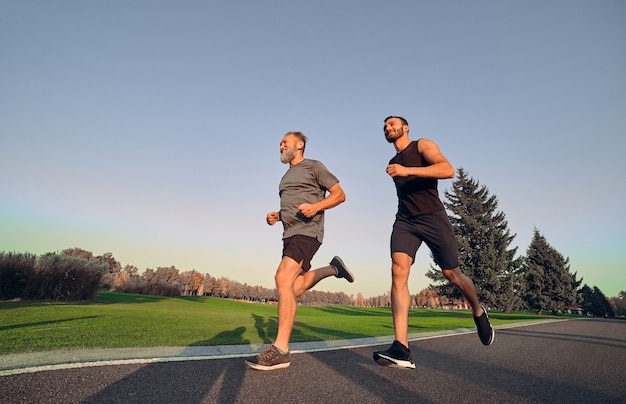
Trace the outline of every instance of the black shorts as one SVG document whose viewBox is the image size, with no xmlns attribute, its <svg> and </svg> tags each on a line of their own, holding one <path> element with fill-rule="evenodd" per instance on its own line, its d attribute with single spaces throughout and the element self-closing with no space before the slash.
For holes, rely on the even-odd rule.
<svg viewBox="0 0 626 404">
<path fill-rule="evenodd" d="M 442 269 L 453 269 L 459 266 L 458 248 L 454 232 L 446 213 L 444 209 L 435 212 L 418 216 L 410 219 L 397 216 L 393 226 L 390 244 L 391 250 L 391 255 L 395 252 L 402 252 L 407 254 L 412 257 L 414 262 L 416 253 L 423 240 L 430 249 L 434 257 L 435 263 Z"/>
<path fill-rule="evenodd" d="M 283 257 L 287 256 L 293 259 L 298 263 L 302 262 L 302 268 L 305 272 L 310 270 L 311 266 L 311 260 L 321 245 L 321 244 L 316 238 L 302 235 L 295 235 L 285 239 L 283 239 L 283 251 L 282 255 Z"/>
</svg>

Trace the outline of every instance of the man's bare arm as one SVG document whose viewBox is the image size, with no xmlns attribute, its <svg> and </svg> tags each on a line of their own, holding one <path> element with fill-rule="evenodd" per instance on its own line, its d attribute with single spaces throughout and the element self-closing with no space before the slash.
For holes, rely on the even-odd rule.
<svg viewBox="0 0 626 404">
<path fill-rule="evenodd" d="M 418 143 L 418 150 L 430 164 L 428 167 L 407 167 L 397 164 L 392 164 L 387 166 L 387 172 L 391 177 L 402 176 L 416 176 L 425 178 L 442 179 L 453 178 L 455 174 L 454 168 L 447 159 L 441 152 L 437 144 L 431 140 L 425 139 L 421 139 Z"/>
<path fill-rule="evenodd" d="M 312 204 L 308 204 L 306 203 L 299 206 L 298 209 L 307 217 L 312 217 L 320 211 L 330 209 L 344 202 L 346 199 L 345 193 L 339 183 L 337 183 L 329 189 L 329 193 L 326 198 L 316 203 Z"/>
</svg>

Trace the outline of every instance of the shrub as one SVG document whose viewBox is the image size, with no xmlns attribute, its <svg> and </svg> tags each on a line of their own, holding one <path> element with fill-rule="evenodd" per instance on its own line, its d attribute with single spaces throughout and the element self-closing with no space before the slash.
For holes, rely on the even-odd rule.
<svg viewBox="0 0 626 404">
<path fill-rule="evenodd" d="M 109 277 L 110 291 L 114 291 L 124 293 L 171 297 L 177 297 L 181 295 L 180 286 L 178 283 L 172 283 L 162 279 L 154 279 L 147 280 L 143 277 L 136 275 L 130 275 L 127 273 L 118 273 L 113 277 Z"/>
<path fill-rule="evenodd" d="M 118 292 L 134 294 L 145 294 L 147 290 L 148 283 L 142 278 L 138 276 L 117 276 L 111 283 L 110 291 L 114 291 Z"/>
<path fill-rule="evenodd" d="M 39 283 L 39 287 L 34 290 L 37 299 L 64 301 L 83 300 L 92 298 L 96 296 L 101 278 L 108 269 L 106 264 L 70 256 L 64 256 L 56 254 L 46 254 L 41 256 L 38 262 L 37 275 L 37 282 L 33 284 Z"/>
<path fill-rule="evenodd" d="M 155 283 L 149 283 L 145 291 L 143 294 L 158 296 L 171 297 L 177 297 L 181 295 L 180 290 L 180 286 L 173 284 L 162 280 Z"/>
<path fill-rule="evenodd" d="M 41 300 L 72 301 L 89 299 L 96 296 L 101 278 L 109 268 L 105 263 L 69 256 L 64 256 L 52 253 L 45 254 L 38 258 L 31 254 L 14 254 L 1 252 L 0 257 L 0 298 L 5 299 L 21 298 L 28 300 Z"/>
<path fill-rule="evenodd" d="M 10 299 L 21 298 L 29 280 L 33 277 L 35 271 L 37 258 L 35 255 L 27 253 L 10 253 L 0 252 L 0 299 L 5 300 Z"/>
</svg>

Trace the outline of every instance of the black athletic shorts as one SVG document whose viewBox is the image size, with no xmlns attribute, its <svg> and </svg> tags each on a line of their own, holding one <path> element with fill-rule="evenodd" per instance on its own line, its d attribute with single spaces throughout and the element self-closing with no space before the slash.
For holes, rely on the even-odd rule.
<svg viewBox="0 0 626 404">
<path fill-rule="evenodd" d="M 459 266 L 458 248 L 453 229 L 446 214 L 445 210 L 440 210 L 435 212 L 418 216 L 410 219 L 397 216 L 393 226 L 390 244 L 391 250 L 391 255 L 395 252 L 402 252 L 407 254 L 412 257 L 414 262 L 416 253 L 422 242 L 425 242 L 433 254 L 436 264 L 442 269 L 453 269 Z"/>
<path fill-rule="evenodd" d="M 305 272 L 310 270 L 311 266 L 311 260 L 321 245 L 321 244 L 316 238 L 302 235 L 294 235 L 294 236 L 283 239 L 283 251 L 282 255 L 283 257 L 287 256 L 293 259 L 298 263 L 302 261 L 302 268 Z"/>
</svg>

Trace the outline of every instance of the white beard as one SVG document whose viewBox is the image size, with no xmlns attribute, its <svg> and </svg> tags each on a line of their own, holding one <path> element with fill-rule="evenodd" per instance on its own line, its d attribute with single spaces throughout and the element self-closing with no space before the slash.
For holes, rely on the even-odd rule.
<svg viewBox="0 0 626 404">
<path fill-rule="evenodd" d="M 281 152 L 280 159 L 282 163 L 287 164 L 289 163 L 296 157 L 297 153 L 297 148 L 293 147 L 295 148 L 288 148 Z"/>
</svg>

